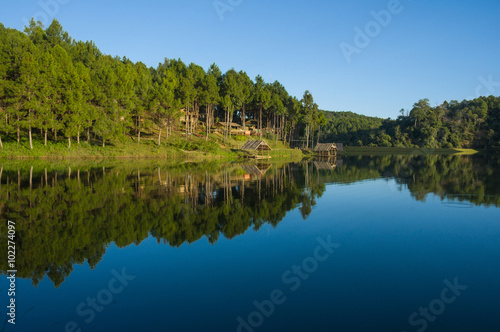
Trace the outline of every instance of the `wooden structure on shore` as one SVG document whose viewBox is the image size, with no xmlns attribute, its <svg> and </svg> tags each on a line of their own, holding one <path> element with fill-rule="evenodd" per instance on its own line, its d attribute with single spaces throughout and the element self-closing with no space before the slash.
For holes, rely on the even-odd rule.
<svg viewBox="0 0 500 332">
<path fill-rule="evenodd" d="M 343 150 L 343 144 L 339 143 L 318 143 L 314 149 L 315 154 L 320 157 L 328 157 L 328 158 L 336 156 L 338 152 Z"/>
<path fill-rule="evenodd" d="M 268 144 L 265 141 L 261 140 L 248 140 L 241 148 L 241 150 L 249 152 L 250 153 L 246 156 L 249 158 L 262 159 L 270 159 L 269 151 L 271 151 L 272 150 Z M 265 155 L 265 151 L 267 151 L 267 156 Z"/>
</svg>

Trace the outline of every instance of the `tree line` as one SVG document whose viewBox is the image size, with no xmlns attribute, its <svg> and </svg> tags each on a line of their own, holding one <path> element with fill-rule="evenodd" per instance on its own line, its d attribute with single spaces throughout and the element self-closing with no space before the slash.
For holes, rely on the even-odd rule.
<svg viewBox="0 0 500 332">
<path fill-rule="evenodd" d="M 56 19 L 47 28 L 32 19 L 23 32 L 0 26 L 0 148 L 4 146 L 1 139 L 19 142 L 25 137 L 33 150 L 33 139 L 40 139 L 46 146 L 48 141 L 67 140 L 68 149 L 75 140 L 78 145 L 83 139 L 88 143 L 97 142 L 103 146 L 108 142 L 132 139 L 141 143 L 141 134 L 156 135 L 157 145 L 168 139 L 173 130 L 183 130 L 187 141 L 192 133 L 205 136 L 207 140 L 214 125 L 223 124 L 224 141 L 231 133 L 231 122 L 239 122 L 246 130 L 248 120 L 253 120 L 261 135 L 264 130 L 275 135 L 276 139 L 288 140 L 304 133 L 308 145 L 319 139 L 320 126 L 327 122 L 308 90 L 301 99 L 291 96 L 280 82 L 266 83 L 260 75 L 253 80 L 243 71 L 229 70 L 224 74 L 214 62 L 207 70 L 193 63 L 187 65 L 179 59 L 166 59 L 155 68 L 147 66 L 140 62 L 134 63 L 125 57 L 113 57 L 102 53 L 92 41 L 77 41 L 71 38 Z"/>
<path fill-rule="evenodd" d="M 430 103 L 428 99 L 423 99 L 414 104 L 411 110 L 400 109 L 400 115 L 394 120 L 369 117 L 347 112 L 325 112 L 329 121 L 325 129 L 326 138 L 342 142 L 350 145 L 367 146 L 400 147 L 415 148 L 419 147 L 432 148 L 465 148 L 500 149 L 500 97 L 490 96 L 486 97 L 479 97 L 473 100 L 453 101 L 443 103 L 434 107 Z"/>
<path fill-rule="evenodd" d="M 38 139 L 46 145 L 50 141 L 66 140 L 70 149 L 72 142 L 104 145 L 111 142 L 131 140 L 141 143 L 141 134 L 156 135 L 154 139 L 159 146 L 170 137 L 173 130 L 183 130 L 187 141 L 194 134 L 203 135 L 207 141 L 215 125 L 223 126 L 224 141 L 231 135 L 231 123 L 236 122 L 246 129 L 248 121 L 262 133 L 273 133 L 272 137 L 290 142 L 300 140 L 301 147 L 311 148 L 320 141 L 342 142 L 348 145 L 366 146 L 452 148 L 466 147 L 479 148 L 500 148 L 500 98 L 492 96 L 470 100 L 445 102 L 433 108 L 427 98 L 414 103 L 412 110 L 402 110 L 396 120 L 364 116 L 348 112 L 330 112 L 320 110 L 311 93 L 307 90 L 301 99 L 290 95 L 279 81 L 268 83 L 259 75 L 252 80 L 244 71 L 231 69 L 223 73 L 215 63 L 206 70 L 194 63 L 186 64 L 179 59 L 166 59 L 154 69 L 140 62 L 134 63 L 125 57 L 113 57 L 103 54 L 92 41 L 75 41 L 55 19 L 47 29 L 33 19 L 23 32 L 6 28 L 0 22 L 0 148 L 4 147 L 1 139 L 20 143 L 24 138 L 33 149 L 33 139 Z"/>
</svg>

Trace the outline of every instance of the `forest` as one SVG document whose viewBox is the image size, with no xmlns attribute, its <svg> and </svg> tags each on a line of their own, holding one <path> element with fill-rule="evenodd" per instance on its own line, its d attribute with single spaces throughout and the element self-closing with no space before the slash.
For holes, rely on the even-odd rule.
<svg viewBox="0 0 500 332">
<path fill-rule="evenodd" d="M 368 117 L 348 112 L 324 112 L 328 121 L 323 130 L 325 135 L 324 139 L 354 146 L 372 146 L 418 148 L 471 148 L 493 150 L 499 151 L 500 147 L 500 97 L 488 96 L 490 97 L 479 97 L 473 100 L 455 101 L 446 102 L 433 108 L 428 99 L 423 99 L 414 104 L 411 110 L 400 109 L 400 114 L 396 120 Z"/>
<path fill-rule="evenodd" d="M 134 63 L 125 57 L 114 57 L 103 54 L 92 41 L 75 41 L 62 27 L 56 19 L 45 29 L 40 22 L 31 21 L 23 32 L 6 28 L 0 24 L 0 148 L 4 147 L 2 140 L 20 143 L 24 138 L 32 150 L 34 140 L 40 140 L 45 144 L 65 139 L 70 149 L 72 142 L 104 145 L 118 141 L 130 141 L 141 142 L 141 133 L 153 134 L 158 145 L 168 140 L 172 131 L 185 132 L 186 141 L 194 134 L 208 138 L 215 125 L 223 125 L 224 142 L 231 133 L 230 127 L 232 123 L 240 123 L 245 130 L 247 121 L 253 120 L 260 136 L 265 132 L 278 140 L 289 140 L 300 133 L 306 138 L 308 147 L 319 138 L 320 126 L 327 122 L 310 92 L 306 91 L 301 99 L 289 95 L 284 86 L 278 81 L 268 83 L 259 75 L 253 81 L 244 71 L 228 70 L 224 74 L 214 62 L 207 70 L 193 63 L 187 65 L 179 59 L 166 59 L 155 68 L 149 67 L 140 62 Z"/>
<path fill-rule="evenodd" d="M 425 148 L 468 148 L 500 150 L 500 96 L 481 97 L 471 100 L 445 102 L 432 107 L 428 99 L 421 99 L 409 110 L 401 109 L 396 119 L 384 119 L 347 112 L 333 112 L 321 110 L 307 89 L 301 99 L 290 95 L 280 82 L 265 82 L 260 74 L 252 80 L 243 70 L 231 69 L 223 73 L 215 63 L 205 69 L 193 63 L 186 64 L 180 59 L 166 59 L 154 69 L 140 62 L 134 63 L 125 57 L 104 55 L 92 41 L 75 41 L 56 19 L 46 28 L 33 19 L 23 32 L 7 28 L 0 24 L 0 151 L 4 142 L 24 144 L 33 150 L 33 140 L 43 142 L 39 146 L 47 146 L 48 142 L 66 141 L 70 150 L 73 142 L 99 146 L 121 142 L 153 141 L 158 145 L 165 143 L 174 145 L 169 140 L 173 131 L 188 142 L 193 135 L 214 141 L 213 131 L 216 126 L 223 136 L 219 143 L 225 143 L 235 122 L 245 130 L 250 122 L 258 135 L 286 142 L 289 146 L 311 149 L 319 142 L 340 142 L 350 146 Z"/>
</svg>

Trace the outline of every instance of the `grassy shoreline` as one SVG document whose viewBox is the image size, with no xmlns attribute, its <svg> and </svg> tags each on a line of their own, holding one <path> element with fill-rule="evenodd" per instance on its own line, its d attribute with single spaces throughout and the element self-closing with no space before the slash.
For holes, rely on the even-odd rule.
<svg viewBox="0 0 500 332">
<path fill-rule="evenodd" d="M 176 138 L 165 142 L 159 146 L 151 140 L 144 140 L 140 143 L 134 142 L 117 142 L 104 146 L 83 142 L 73 143 L 69 150 L 66 142 L 48 142 L 47 147 L 40 141 L 33 141 L 33 149 L 30 149 L 27 140 L 22 140 L 19 144 L 15 142 L 4 143 L 0 153 L 0 160 L 87 160 L 126 159 L 134 160 L 141 159 L 155 159 L 180 161 L 225 160 L 230 161 L 243 160 L 245 154 L 238 148 L 244 143 L 233 140 L 229 141 L 225 146 L 212 141 L 206 141 L 198 138 L 187 141 Z M 304 157 L 302 151 L 288 148 L 281 143 L 267 142 L 273 148 L 269 155 L 274 159 L 295 159 Z"/>
<path fill-rule="evenodd" d="M 213 160 L 230 161 L 243 160 L 245 153 L 238 150 L 245 142 L 232 139 L 223 145 L 212 140 L 207 142 L 203 139 L 195 138 L 187 142 L 179 137 L 164 142 L 159 147 L 153 140 L 144 140 L 140 143 L 132 141 L 124 142 L 117 142 L 104 146 L 83 142 L 79 144 L 73 143 L 69 150 L 66 142 L 62 141 L 55 143 L 50 141 L 46 147 L 41 141 L 35 140 L 33 144 L 33 149 L 30 149 L 27 141 L 23 139 L 20 143 L 8 141 L 0 151 L 0 160 L 31 160 L 35 159 L 48 160 L 83 160 L 128 159 L 132 160 L 143 159 L 157 159 L 179 161 L 194 161 Z M 373 147 L 345 147 L 343 155 L 376 155 L 399 154 L 450 154 L 471 155 L 481 152 L 473 149 L 437 149 L 415 148 Z M 269 153 L 272 159 L 291 159 L 298 160 L 305 157 L 311 158 L 315 155 L 309 151 L 304 151 L 297 149 L 291 149 L 279 142 L 266 140 L 273 150 Z"/>
</svg>

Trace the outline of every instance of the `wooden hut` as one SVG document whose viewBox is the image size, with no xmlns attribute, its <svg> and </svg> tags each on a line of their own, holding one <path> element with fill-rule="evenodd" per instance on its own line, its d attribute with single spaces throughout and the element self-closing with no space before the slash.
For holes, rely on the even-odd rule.
<svg viewBox="0 0 500 332">
<path fill-rule="evenodd" d="M 262 159 L 270 159 L 269 152 L 270 151 L 272 150 L 266 142 L 262 140 L 248 140 L 240 149 L 251 153 L 247 156 L 251 158 Z M 266 150 L 267 152 L 267 156 L 263 155 Z"/>
<path fill-rule="evenodd" d="M 337 155 L 337 145 L 334 143 L 318 143 L 314 149 L 315 154 L 318 156 L 323 157 L 332 157 Z"/>
<path fill-rule="evenodd" d="M 224 132 L 225 128 L 229 128 L 230 126 L 230 130 L 232 134 L 240 134 L 244 132 L 240 130 L 241 126 L 240 124 L 234 123 L 219 122 L 215 124 L 215 127 L 219 129 L 222 132 Z"/>
</svg>

